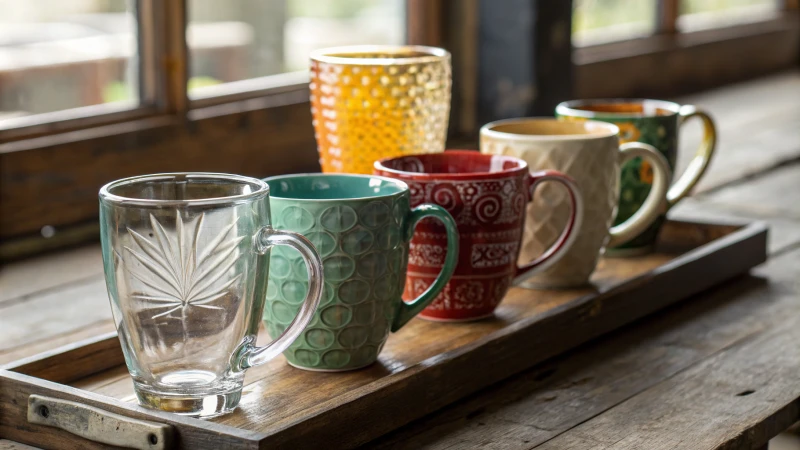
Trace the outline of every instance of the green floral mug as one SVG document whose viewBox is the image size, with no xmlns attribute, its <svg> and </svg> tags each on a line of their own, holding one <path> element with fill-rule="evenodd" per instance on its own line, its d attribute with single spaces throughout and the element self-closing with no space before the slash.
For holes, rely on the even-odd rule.
<svg viewBox="0 0 800 450">
<path fill-rule="evenodd" d="M 458 236 L 456 224 L 450 214 L 440 206 L 425 203 L 411 210 L 409 186 L 400 181 L 378 176 L 336 174 L 304 174 L 280 176 L 265 179 L 270 188 L 273 226 L 302 234 L 314 244 L 323 259 L 324 287 L 320 305 L 311 322 L 301 335 L 283 354 L 291 365 L 308 370 L 339 371 L 358 369 L 374 363 L 390 332 L 398 330 L 433 301 L 451 278 L 458 260 Z M 270 336 L 280 336 L 291 324 L 307 290 L 308 276 L 298 253 L 276 246 L 271 255 L 268 286 L 263 319 Z M 426 216 L 442 221 L 447 235 L 446 258 L 442 269 L 432 286 L 409 304 L 402 301 L 410 242 L 417 222 Z"/>
<path fill-rule="evenodd" d="M 681 105 L 668 101 L 640 99 L 598 99 L 594 100 L 576 100 L 560 103 L 556 109 L 556 117 L 567 120 L 597 120 L 613 123 L 620 128 L 620 143 L 639 142 L 651 145 L 666 157 L 670 167 L 674 172 L 678 150 L 678 130 L 685 121 L 693 117 L 701 118 L 704 131 L 702 142 L 688 168 L 672 185 L 666 194 L 666 209 L 670 208 L 686 197 L 703 176 L 713 155 L 716 142 L 716 128 L 710 116 L 691 105 Z M 621 224 L 638 211 L 650 192 L 653 181 L 653 170 L 650 164 L 639 157 L 626 163 L 622 169 L 619 209 L 613 225 Z M 666 215 L 662 214 L 651 226 L 634 239 L 606 252 L 612 255 L 627 255 L 651 252 Z"/>
</svg>

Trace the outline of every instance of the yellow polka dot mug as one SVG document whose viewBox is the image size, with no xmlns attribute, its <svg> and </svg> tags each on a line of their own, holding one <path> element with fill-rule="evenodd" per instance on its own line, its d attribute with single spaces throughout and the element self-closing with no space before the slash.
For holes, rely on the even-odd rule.
<svg viewBox="0 0 800 450">
<path fill-rule="evenodd" d="M 716 128 L 710 116 L 691 105 L 681 105 L 668 101 L 637 99 L 599 99 L 595 100 L 575 100 L 559 104 L 556 109 L 556 117 L 567 120 L 598 120 L 612 123 L 620 127 L 620 143 L 639 142 L 651 145 L 665 156 L 671 169 L 675 169 L 678 150 L 678 129 L 688 118 L 697 117 L 701 119 L 703 126 L 703 140 L 686 171 L 674 181 L 666 195 L 666 207 L 671 207 L 688 195 L 704 174 L 714 153 L 716 138 Z M 619 224 L 633 216 L 648 196 L 653 182 L 653 166 L 639 157 L 626 163 L 622 169 L 619 209 L 614 223 Z M 637 237 L 623 245 L 610 250 L 609 254 L 621 256 L 651 252 L 665 218 L 663 214 L 657 221 Z"/>
<path fill-rule="evenodd" d="M 444 151 L 449 116 L 451 92 L 451 69 L 450 54 L 443 49 L 420 46 L 352 46 L 325 49 L 311 52 L 310 83 L 311 107 L 322 172 L 372 174 L 374 161 L 384 158 L 423 153 L 438 153 Z"/>
</svg>

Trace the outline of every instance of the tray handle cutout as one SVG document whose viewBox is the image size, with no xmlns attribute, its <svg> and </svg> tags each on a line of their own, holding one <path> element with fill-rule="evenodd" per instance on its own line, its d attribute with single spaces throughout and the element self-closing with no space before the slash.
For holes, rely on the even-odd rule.
<svg viewBox="0 0 800 450">
<path fill-rule="evenodd" d="M 57 428 L 89 440 L 114 446 L 145 450 L 161 450 L 169 448 L 173 435 L 173 426 L 130 418 L 93 407 L 70 401 L 36 395 L 29 395 L 27 417 L 29 423 Z"/>
</svg>

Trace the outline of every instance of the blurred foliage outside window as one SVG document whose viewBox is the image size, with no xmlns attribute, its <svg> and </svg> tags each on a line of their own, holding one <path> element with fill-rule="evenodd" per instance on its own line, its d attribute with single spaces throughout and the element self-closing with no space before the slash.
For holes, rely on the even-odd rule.
<svg viewBox="0 0 800 450">
<path fill-rule="evenodd" d="M 655 31 L 656 7 L 656 0 L 573 0 L 573 42 L 575 46 L 581 46 L 628 39 L 646 36 L 651 34 Z"/>
<path fill-rule="evenodd" d="M 136 102 L 138 68 L 134 18 L 128 14 L 126 0 L 0 0 L 0 99 L 0 126 L 6 119 L 104 103 L 110 100 L 127 102 L 125 106 L 134 106 Z"/>
<path fill-rule="evenodd" d="M 573 43 L 577 47 L 642 37 L 653 34 L 656 30 L 657 0 L 573 0 Z M 681 0 L 678 23 L 679 31 L 689 31 L 726 26 L 746 22 L 758 21 L 774 17 L 779 8 L 779 0 Z"/>
<path fill-rule="evenodd" d="M 190 32 L 188 37 L 191 54 L 191 77 L 206 77 L 223 83 L 290 72 L 307 70 L 309 52 L 315 49 L 335 46 L 361 44 L 402 44 L 405 40 L 404 0 L 228 0 L 223 3 L 218 0 L 189 0 Z M 218 46 L 221 36 L 228 36 L 225 65 L 219 64 L 219 52 L 206 50 L 207 42 Z M 220 28 L 218 37 L 207 34 L 200 36 L 191 34 L 191 27 L 215 25 Z M 203 86 L 190 86 L 190 94 Z"/>
<path fill-rule="evenodd" d="M 139 56 L 136 46 L 136 25 L 128 0 L 0 0 L 0 128 L 6 120 L 17 117 L 114 102 L 131 107 L 138 103 Z M 191 94 L 219 84 L 290 72 L 307 70 L 307 53 L 321 47 L 357 44 L 399 44 L 405 41 L 405 0 L 188 0 L 189 23 L 187 33 L 190 61 L 188 89 Z M 641 37 L 655 33 L 657 0 L 574 0 L 573 41 L 576 47 Z M 769 18 L 778 10 L 778 0 L 681 0 L 678 27 L 682 32 Z"/>
<path fill-rule="evenodd" d="M 126 107 L 138 105 L 139 54 L 136 45 L 137 26 L 128 0 L 0 0 L 0 127 L 18 117 L 115 102 Z M 308 51 L 325 46 L 359 44 L 399 44 L 405 41 L 405 0 L 188 0 L 189 20 L 186 37 L 190 53 L 188 90 L 192 92 L 223 83 L 307 69 Z"/>
</svg>

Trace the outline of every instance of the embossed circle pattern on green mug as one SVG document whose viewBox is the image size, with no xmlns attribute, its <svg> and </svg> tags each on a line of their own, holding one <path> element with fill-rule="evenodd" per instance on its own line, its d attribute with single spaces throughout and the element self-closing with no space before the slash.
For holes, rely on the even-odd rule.
<svg viewBox="0 0 800 450">
<path fill-rule="evenodd" d="M 703 139 L 686 171 L 672 184 L 665 198 L 668 209 L 688 195 L 706 171 L 714 151 L 716 142 L 716 131 L 714 123 L 708 114 L 690 105 L 681 105 L 666 101 L 642 99 L 596 99 L 592 100 L 576 100 L 560 103 L 556 109 L 556 117 L 568 120 L 598 120 L 613 123 L 620 128 L 620 144 L 637 141 L 651 145 L 664 155 L 674 172 L 678 150 L 678 132 L 681 125 L 692 117 L 699 117 L 703 124 Z M 653 168 L 639 157 L 626 163 L 622 169 L 619 209 L 613 225 L 618 225 L 632 216 L 641 206 L 649 194 L 653 179 Z M 644 232 L 630 241 L 613 249 L 609 249 L 609 254 L 626 255 L 645 253 L 652 249 L 665 219 L 663 215 Z"/>
<path fill-rule="evenodd" d="M 407 184 L 379 176 L 323 174 L 273 176 L 265 180 L 271 188 L 271 214 L 274 226 L 301 233 L 314 244 L 323 259 L 324 287 L 319 307 L 305 332 L 283 353 L 290 364 L 303 369 L 326 371 L 351 370 L 373 364 L 392 330 L 396 331 L 432 301 L 451 278 L 458 256 L 458 237 L 455 223 L 447 210 L 435 205 L 421 205 L 413 210 L 409 209 L 410 195 Z M 408 304 L 401 301 L 406 275 L 409 242 L 417 222 L 428 215 L 443 222 L 447 231 L 448 243 L 445 266 L 433 286 L 416 300 Z M 307 276 L 296 252 L 275 246 L 271 254 L 269 282 L 263 320 L 270 336 L 279 336 L 292 321 L 306 291 Z"/>
</svg>

